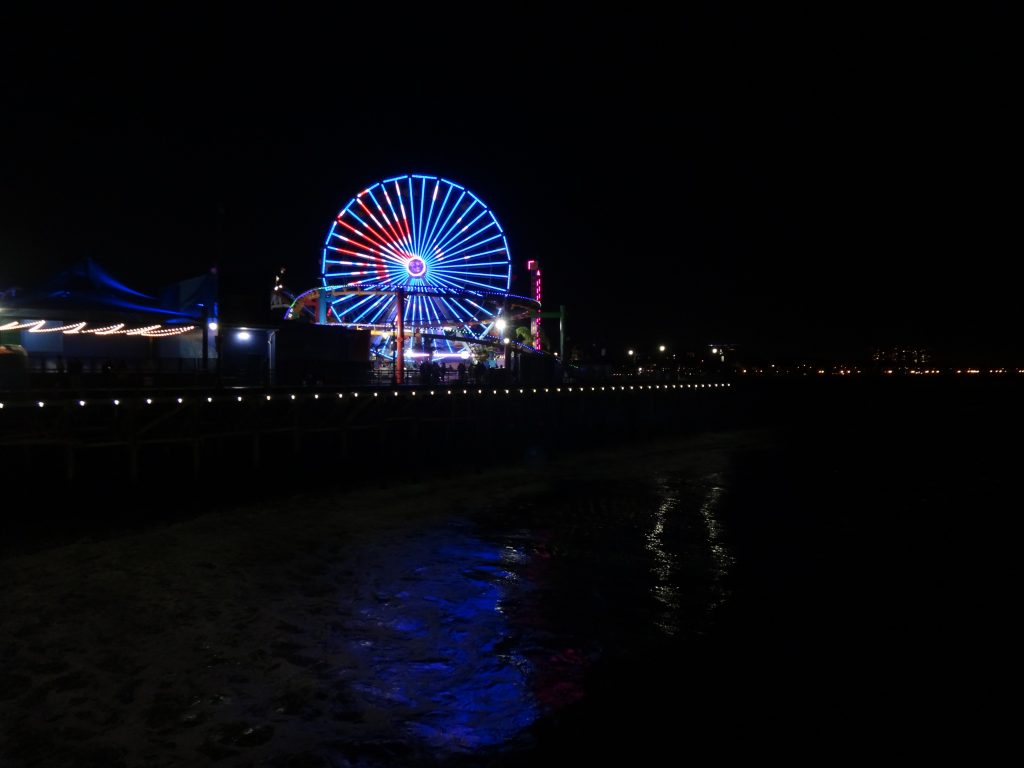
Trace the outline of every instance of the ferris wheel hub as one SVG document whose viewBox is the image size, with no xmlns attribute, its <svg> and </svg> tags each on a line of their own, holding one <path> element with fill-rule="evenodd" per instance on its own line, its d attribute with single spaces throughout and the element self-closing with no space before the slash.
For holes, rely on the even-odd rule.
<svg viewBox="0 0 1024 768">
<path fill-rule="evenodd" d="M 406 265 L 406 269 L 410 277 L 418 278 L 424 276 L 427 268 L 425 261 L 416 255 L 408 260 Z"/>
</svg>

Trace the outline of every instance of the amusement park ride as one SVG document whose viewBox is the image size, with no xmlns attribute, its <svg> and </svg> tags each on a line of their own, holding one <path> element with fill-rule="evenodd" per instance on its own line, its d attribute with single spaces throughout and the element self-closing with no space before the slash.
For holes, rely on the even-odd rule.
<svg viewBox="0 0 1024 768">
<path fill-rule="evenodd" d="M 370 185 L 349 201 L 332 222 L 321 254 L 321 285 L 295 296 L 284 317 L 371 331 L 373 354 L 394 361 L 396 375 L 400 382 L 406 356 L 430 355 L 436 358 L 470 358 L 473 347 L 489 346 L 508 355 L 512 349 L 531 354 L 541 354 L 539 317 L 564 317 L 564 313 L 541 313 L 540 270 L 535 260 L 528 263 L 534 298 L 510 293 L 511 261 L 506 235 L 493 212 L 471 191 L 451 181 L 433 176 L 404 174 Z M 533 321 L 532 346 L 516 340 L 511 330 L 520 321 Z M 416 342 L 430 347 L 430 352 L 415 351 Z"/>
</svg>

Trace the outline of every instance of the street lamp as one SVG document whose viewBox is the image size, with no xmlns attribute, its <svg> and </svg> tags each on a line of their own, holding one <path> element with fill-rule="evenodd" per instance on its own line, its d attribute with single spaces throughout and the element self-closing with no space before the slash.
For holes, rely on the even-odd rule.
<svg viewBox="0 0 1024 768">
<path fill-rule="evenodd" d="M 628 355 L 631 356 L 635 355 L 634 354 L 634 350 L 633 349 L 629 349 L 628 351 Z"/>
<path fill-rule="evenodd" d="M 663 352 L 666 350 L 666 346 L 662 344 L 663 345 L 659 345 L 659 352 Z"/>
</svg>

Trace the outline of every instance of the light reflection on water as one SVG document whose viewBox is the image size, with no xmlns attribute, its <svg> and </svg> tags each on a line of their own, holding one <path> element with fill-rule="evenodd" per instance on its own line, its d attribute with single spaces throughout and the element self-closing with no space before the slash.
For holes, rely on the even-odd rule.
<svg viewBox="0 0 1024 768">
<path fill-rule="evenodd" d="M 699 622 L 699 617 L 692 614 L 694 603 L 703 601 L 707 609 L 711 609 L 727 597 L 726 579 L 733 562 L 732 557 L 723 541 L 723 529 L 716 513 L 724 491 L 720 477 L 710 476 L 700 483 L 689 485 L 671 477 L 661 477 L 656 480 L 650 522 L 644 537 L 645 547 L 650 557 L 651 593 L 659 608 L 652 621 L 665 636 L 671 637 Z"/>
<path fill-rule="evenodd" d="M 333 640 L 349 661 L 336 678 L 348 688 L 351 706 L 361 713 L 361 735 L 415 742 L 437 754 L 485 750 L 520 743 L 536 721 L 585 696 L 587 668 L 604 652 L 654 635 L 669 638 L 700 630 L 709 609 L 726 597 L 725 581 L 732 563 L 716 513 L 725 489 L 714 477 L 692 486 L 663 476 L 643 487 L 589 488 L 588 492 L 533 500 L 525 509 L 494 511 L 477 520 L 450 519 L 441 525 L 422 526 L 385 536 L 376 534 L 345 550 L 344 567 L 354 582 L 338 605 L 343 618 Z M 654 600 L 646 609 L 641 589 Z"/>
<path fill-rule="evenodd" d="M 676 564 L 676 555 L 668 549 L 664 540 L 667 520 L 677 505 L 677 499 L 666 492 L 653 514 L 653 525 L 646 536 L 646 547 L 653 560 L 651 568 L 655 581 L 652 587 L 652 595 L 663 606 L 659 616 L 655 618 L 656 625 L 668 636 L 674 635 L 680 630 L 676 620 L 679 608 L 678 588 L 674 585 L 672 579 Z"/>
<path fill-rule="evenodd" d="M 536 720 L 538 709 L 530 689 L 530 664 L 516 648 L 516 635 L 503 606 L 523 588 L 519 574 L 527 559 L 522 550 L 482 540 L 467 533 L 436 529 L 370 546 L 359 555 L 366 576 L 344 610 L 349 614 L 340 631 L 351 655 L 351 666 L 340 675 L 349 682 L 357 708 L 364 712 L 364 719 L 385 730 L 396 729 L 439 750 L 470 750 L 505 743 Z"/>
<path fill-rule="evenodd" d="M 714 600 L 711 607 L 724 601 L 728 596 L 728 588 L 726 584 L 726 579 L 735 560 L 727 547 L 723 542 L 723 527 L 717 516 L 717 509 L 724 491 L 723 487 L 717 484 L 709 486 L 705 499 L 700 508 L 700 514 L 706 526 L 708 548 L 714 564 L 711 573 L 713 584 Z"/>
</svg>

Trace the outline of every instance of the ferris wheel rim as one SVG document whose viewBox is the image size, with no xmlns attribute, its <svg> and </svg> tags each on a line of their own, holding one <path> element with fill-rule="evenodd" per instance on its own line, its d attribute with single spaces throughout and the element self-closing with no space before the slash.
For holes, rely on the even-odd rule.
<svg viewBox="0 0 1024 768">
<path fill-rule="evenodd" d="M 408 284 L 424 282 L 487 290 L 509 291 L 511 275 L 511 257 L 506 234 L 493 210 L 468 188 L 444 177 L 422 174 L 405 174 L 387 178 L 369 185 L 349 200 L 335 217 L 325 239 L 321 257 L 321 278 L 324 285 L 339 282 L 338 278 L 357 278 L 339 281 L 349 285 L 382 283 L 386 280 Z M 459 256 L 457 268 L 439 263 Z M 428 181 L 432 183 L 429 206 L 425 206 Z M 330 266 L 364 268 L 330 270 Z M 501 267 L 483 272 L 472 272 L 485 267 Z M 438 204 L 441 185 L 445 185 L 444 196 Z M 431 267 L 437 268 L 437 275 L 430 275 Z M 450 203 L 453 191 L 459 196 Z"/>
<path fill-rule="evenodd" d="M 408 292 L 402 321 L 425 327 L 440 327 L 447 324 L 487 324 L 493 322 L 500 309 L 486 306 L 498 297 L 510 296 L 511 258 L 507 236 L 493 210 L 468 188 L 439 175 L 403 174 L 372 183 L 350 199 L 333 220 L 322 249 L 321 284 L 324 289 L 349 289 L 348 295 L 334 297 L 328 311 L 329 320 L 348 325 L 386 327 L 398 316 L 395 298 L 369 296 L 373 292 Z M 361 298 L 354 298 L 362 290 L 368 293 Z"/>
</svg>

